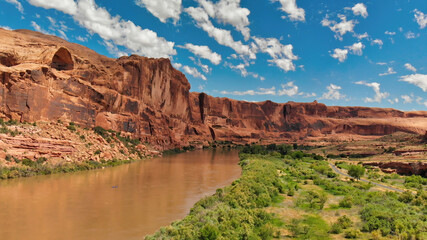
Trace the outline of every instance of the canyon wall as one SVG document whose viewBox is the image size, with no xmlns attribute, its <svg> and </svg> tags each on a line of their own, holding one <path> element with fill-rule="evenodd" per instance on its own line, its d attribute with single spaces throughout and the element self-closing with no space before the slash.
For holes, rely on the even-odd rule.
<svg viewBox="0 0 427 240">
<path fill-rule="evenodd" d="M 108 58 L 80 45 L 68 42 L 62 39 L 27 30 L 11 31 L 0 29 L 0 117 L 29 122 L 40 121 L 72 121 L 86 127 L 100 126 L 104 128 L 127 132 L 160 148 L 171 148 L 190 144 L 202 145 L 214 140 L 244 143 L 262 139 L 273 141 L 297 140 L 309 138 L 330 137 L 340 134 L 351 136 L 385 135 L 398 131 L 421 134 L 427 132 L 427 112 L 404 112 L 392 109 L 387 109 L 360 107 L 329 107 L 316 101 L 311 103 L 276 103 L 269 101 L 255 103 L 222 98 L 216 98 L 203 93 L 190 92 L 190 85 L 184 74 L 173 68 L 168 59 L 151 59 L 134 55 L 117 59 Z"/>
</svg>

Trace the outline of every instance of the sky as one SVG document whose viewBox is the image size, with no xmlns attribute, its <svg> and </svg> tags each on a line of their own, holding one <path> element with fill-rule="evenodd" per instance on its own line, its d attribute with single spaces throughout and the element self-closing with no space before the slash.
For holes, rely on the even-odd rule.
<svg viewBox="0 0 427 240">
<path fill-rule="evenodd" d="M 0 0 L 0 27 L 8 29 L 29 29 L 57 36 L 93 49 L 99 53 L 113 58 L 133 54 L 156 58 L 170 58 L 173 66 L 184 73 L 192 86 L 191 91 L 204 92 L 217 97 L 227 97 L 246 101 L 311 102 L 315 100 L 329 105 L 383 107 L 404 110 L 427 110 L 427 0 L 263 0 L 56 0 Z"/>
</svg>

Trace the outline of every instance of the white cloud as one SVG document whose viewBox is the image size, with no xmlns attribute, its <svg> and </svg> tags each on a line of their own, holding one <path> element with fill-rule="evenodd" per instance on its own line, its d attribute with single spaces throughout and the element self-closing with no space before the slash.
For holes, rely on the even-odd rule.
<svg viewBox="0 0 427 240">
<path fill-rule="evenodd" d="M 179 20 L 182 9 L 182 0 L 135 0 L 135 2 L 138 6 L 143 7 L 144 7 L 162 22 L 164 23 L 169 19 L 173 19 L 174 23 L 175 23 Z"/>
<path fill-rule="evenodd" d="M 342 49 L 336 48 L 335 50 L 334 48 L 334 52 L 335 53 L 331 54 L 331 58 L 332 57 L 339 60 L 339 62 L 344 62 L 347 58 L 348 53 L 349 53 L 347 49 Z"/>
<path fill-rule="evenodd" d="M 286 95 L 291 97 L 297 95 L 299 92 L 299 87 L 295 85 L 293 81 L 289 82 L 285 84 L 282 84 L 282 89 L 280 90 L 278 90 L 278 95 L 281 96 Z"/>
<path fill-rule="evenodd" d="M 196 68 L 187 66 L 183 66 L 182 68 L 187 74 L 191 75 L 196 78 L 200 78 L 206 81 L 207 79 L 204 75 L 199 72 Z"/>
<path fill-rule="evenodd" d="M 77 36 L 76 39 L 77 40 L 81 42 L 87 42 L 88 40 L 88 38 L 87 37 Z"/>
<path fill-rule="evenodd" d="M 407 103 L 412 103 L 413 101 L 413 97 L 412 97 L 408 95 L 402 95 L 401 98 L 402 98 L 404 102 L 402 102 L 406 104 Z"/>
<path fill-rule="evenodd" d="M 238 95 L 236 96 L 250 95 L 254 96 L 255 95 L 276 95 L 275 87 L 274 87 L 266 89 L 267 88 L 259 88 L 256 92 L 255 90 L 237 91 L 230 91 L 232 92 L 226 91 L 222 91 L 219 93 L 226 95 Z"/>
<path fill-rule="evenodd" d="M 339 19 L 340 17 L 341 22 L 337 23 L 336 21 L 331 21 L 328 19 L 328 15 L 326 15 L 326 17 L 321 21 L 322 25 L 322 26 L 329 27 L 334 33 L 335 31 L 335 38 L 336 38 L 342 41 L 342 36 L 346 34 L 348 32 L 354 32 L 353 30 L 358 21 L 353 20 L 347 21 L 346 16 L 344 15 L 338 15 Z"/>
<path fill-rule="evenodd" d="M 24 10 L 22 4 L 17 0 L 6 0 L 6 2 L 13 4 L 17 8 L 19 12 L 24 13 Z"/>
<path fill-rule="evenodd" d="M 59 11 L 63 12 L 67 14 L 72 15 L 76 14 L 78 9 L 77 4 L 75 1 L 71 0 L 27 0 L 30 4 L 35 6 L 40 7 L 47 9 L 55 9 Z"/>
<path fill-rule="evenodd" d="M 394 32 L 386 31 L 385 34 L 388 35 L 392 36 L 396 34 L 396 32 Z"/>
<path fill-rule="evenodd" d="M 400 81 L 404 81 L 412 84 L 415 85 L 420 88 L 425 92 L 427 92 L 427 75 L 421 74 L 414 74 L 410 75 L 402 76 L 400 78 Z"/>
<path fill-rule="evenodd" d="M 367 18 L 368 16 L 368 14 L 366 6 L 362 3 L 357 3 L 356 5 L 351 8 L 353 12 L 354 15 L 359 16 L 359 15 L 363 17 L 363 18 Z"/>
<path fill-rule="evenodd" d="M 411 31 L 409 31 L 405 34 L 405 38 L 409 39 L 413 39 L 419 37 L 419 34 L 416 34 Z"/>
<path fill-rule="evenodd" d="M 287 96 L 292 97 L 296 96 L 309 97 L 313 97 L 317 95 L 314 93 L 309 93 L 299 92 L 299 88 L 295 85 L 293 81 L 281 85 L 282 89 L 276 89 L 275 87 L 267 88 L 260 88 L 257 90 L 235 91 L 230 92 L 228 91 L 221 91 L 220 94 L 236 95 L 240 96 L 247 95 L 264 95 L 283 96 Z"/>
<path fill-rule="evenodd" d="M 293 61 L 299 58 L 293 54 L 293 46 L 290 44 L 285 45 L 281 44 L 279 40 L 275 38 L 264 38 L 252 37 L 255 42 L 252 49 L 256 52 L 260 51 L 269 54 L 273 59 L 267 61 L 274 64 L 278 67 L 282 69 L 286 72 L 291 71 L 295 71 L 295 65 Z"/>
<path fill-rule="evenodd" d="M 424 29 L 427 25 L 427 14 L 425 14 L 417 9 L 414 10 L 415 14 L 414 13 L 415 20 L 416 20 L 420 27 L 420 29 Z"/>
<path fill-rule="evenodd" d="M 405 63 L 407 64 L 404 64 L 404 66 L 407 70 L 415 72 L 417 72 L 417 69 L 409 63 Z"/>
<path fill-rule="evenodd" d="M 376 39 L 372 40 L 371 44 L 374 45 L 375 44 L 379 46 L 381 48 L 383 45 L 383 41 L 380 39 Z"/>
<path fill-rule="evenodd" d="M 389 75 L 396 74 L 396 73 L 392 67 L 388 67 L 387 72 L 379 74 L 379 76 L 384 76 Z"/>
<path fill-rule="evenodd" d="M 299 8 L 296 3 L 296 0 L 272 0 L 275 2 L 280 2 L 282 6 L 281 6 L 280 10 L 289 14 L 288 18 L 293 21 L 305 21 L 305 11 L 303 8 Z"/>
<path fill-rule="evenodd" d="M 387 101 L 391 104 L 399 103 L 399 99 L 397 98 L 393 98 L 395 99 L 387 99 Z"/>
<path fill-rule="evenodd" d="M 183 65 L 179 63 L 174 63 L 172 64 L 174 68 L 179 70 Z"/>
<path fill-rule="evenodd" d="M 360 40 L 365 38 L 369 38 L 369 36 L 367 32 L 363 33 L 365 34 L 354 34 L 354 36 L 358 38 Z"/>
<path fill-rule="evenodd" d="M 0 24 L 0 28 L 2 28 L 6 30 L 14 30 L 8 26 L 1 26 Z"/>
<path fill-rule="evenodd" d="M 214 27 L 212 23 L 209 19 L 209 15 L 207 13 L 204 9 L 199 7 L 195 8 L 193 7 L 189 7 L 184 10 L 196 21 L 198 27 L 202 28 L 206 32 L 207 32 L 210 37 L 212 37 L 220 44 L 231 48 L 239 54 L 249 56 L 249 58 L 254 59 L 256 58 L 255 54 L 253 53 L 248 45 L 244 45 L 241 41 L 235 41 L 232 36 L 229 30 L 222 29 Z"/>
<path fill-rule="evenodd" d="M 42 29 L 36 22 L 32 21 L 31 20 L 31 25 L 34 29 L 35 30 L 42 33 L 47 34 L 49 34 L 46 30 Z"/>
<path fill-rule="evenodd" d="M 212 52 L 212 50 L 207 46 L 203 46 L 195 45 L 188 43 L 183 47 L 185 48 L 192 52 L 194 54 L 200 57 L 208 60 L 212 62 L 213 64 L 218 65 L 221 61 L 222 57 L 218 53 Z"/>
<path fill-rule="evenodd" d="M 226 66 L 230 68 L 239 72 L 240 72 L 241 76 L 245 77 L 250 76 L 251 76 L 254 78 L 261 79 L 259 80 L 263 81 L 266 79 L 263 77 L 258 74 L 251 72 L 247 71 L 246 67 L 250 66 L 249 65 L 248 63 L 242 63 L 237 65 L 233 65 L 227 62 L 226 62 L 225 66 Z"/>
<path fill-rule="evenodd" d="M 240 7 L 240 0 L 221 0 L 216 3 L 212 3 L 211 1 L 203 0 L 197 0 L 200 4 L 205 10 L 210 17 L 218 20 L 218 22 L 232 25 L 237 31 L 241 32 L 246 41 L 250 38 L 250 30 L 248 27 L 250 23 L 248 17 L 250 13 L 249 9 Z"/>
<path fill-rule="evenodd" d="M 328 92 L 323 93 L 321 99 L 333 100 L 337 100 L 344 99 L 346 95 L 343 95 L 340 91 L 342 88 L 339 86 L 332 84 L 330 84 L 327 88 Z"/>
<path fill-rule="evenodd" d="M 389 93 L 380 91 L 380 84 L 376 82 L 374 82 L 368 83 L 363 81 L 360 81 L 355 83 L 355 84 L 364 85 L 373 89 L 375 93 L 375 96 L 372 98 L 367 97 L 365 98 L 365 102 L 371 102 L 369 103 L 376 102 L 381 103 L 382 100 L 387 98 L 389 95 Z"/>
<path fill-rule="evenodd" d="M 351 50 L 353 54 L 361 56 L 363 53 L 363 49 L 365 48 L 364 44 L 363 44 L 360 42 L 356 43 L 355 43 L 352 45 L 345 48 L 347 48 Z"/>
<path fill-rule="evenodd" d="M 132 21 L 124 20 L 119 16 L 114 17 L 104 8 L 97 6 L 94 0 L 79 0 L 76 2 L 72 0 L 28 0 L 30 4 L 47 9 L 55 9 L 71 15 L 75 21 L 88 30 L 92 34 L 96 33 L 103 39 L 106 44 L 114 44 L 126 47 L 128 52 L 155 58 L 164 57 L 169 57 L 176 54 L 174 47 L 174 43 L 168 41 L 163 38 L 158 36 L 157 33 L 147 29 L 143 29 L 139 26 L 135 25 Z"/>
</svg>

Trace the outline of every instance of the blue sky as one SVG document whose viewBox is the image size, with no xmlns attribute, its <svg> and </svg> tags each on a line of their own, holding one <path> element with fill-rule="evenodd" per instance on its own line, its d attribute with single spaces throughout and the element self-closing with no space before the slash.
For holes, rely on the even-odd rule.
<svg viewBox="0 0 427 240">
<path fill-rule="evenodd" d="M 427 110 L 427 4 L 425 0 L 374 0 L 368 1 L 338 0 L 268 0 L 264 1 L 244 0 L 127 0 L 118 1 L 96 0 L 0 0 L 0 27 L 12 29 L 30 29 L 58 36 L 93 49 L 99 53 L 111 57 L 134 54 L 152 57 L 169 57 L 177 69 L 185 73 L 192 86 L 192 91 L 205 92 L 211 95 L 250 101 L 272 100 L 278 102 L 296 101 L 307 102 L 317 100 L 329 105 L 387 107 L 405 110 Z"/>
</svg>

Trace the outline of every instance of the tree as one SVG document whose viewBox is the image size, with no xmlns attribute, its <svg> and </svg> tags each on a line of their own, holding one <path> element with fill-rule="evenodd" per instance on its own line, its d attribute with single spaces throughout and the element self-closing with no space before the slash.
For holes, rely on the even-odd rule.
<svg viewBox="0 0 427 240">
<path fill-rule="evenodd" d="M 356 178 L 358 180 L 363 176 L 365 172 L 365 168 L 361 166 L 357 165 L 351 165 L 349 168 L 348 173 L 351 177 Z"/>
</svg>

